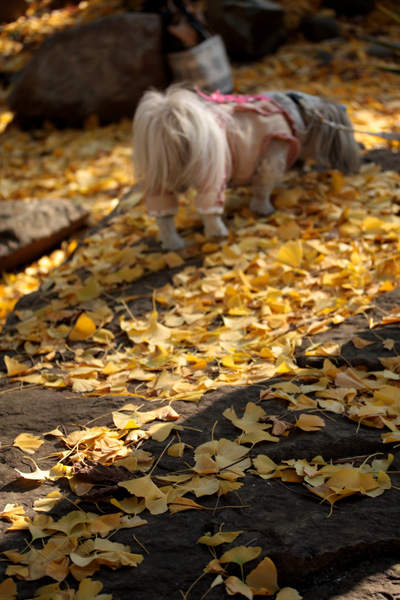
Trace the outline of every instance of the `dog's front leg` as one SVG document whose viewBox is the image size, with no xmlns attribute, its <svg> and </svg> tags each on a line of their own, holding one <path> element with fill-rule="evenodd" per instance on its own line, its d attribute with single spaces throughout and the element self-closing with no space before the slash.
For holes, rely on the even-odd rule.
<svg viewBox="0 0 400 600">
<path fill-rule="evenodd" d="M 272 140 L 265 154 L 254 177 L 252 185 L 252 198 L 249 206 L 251 210 L 260 215 L 266 216 L 274 212 L 275 209 L 271 203 L 270 197 L 276 183 L 281 180 L 286 169 L 288 153 L 290 148 L 289 143 L 284 140 Z"/>
<path fill-rule="evenodd" d="M 162 248 L 166 250 L 176 250 L 181 249 L 185 247 L 185 242 L 183 238 L 177 233 L 174 222 L 174 216 L 166 216 L 164 217 L 157 217 L 156 219 L 159 230 Z"/>
<path fill-rule="evenodd" d="M 218 214 L 205 214 L 202 216 L 206 237 L 225 237 L 228 235 L 228 231 L 220 215 Z"/>
</svg>

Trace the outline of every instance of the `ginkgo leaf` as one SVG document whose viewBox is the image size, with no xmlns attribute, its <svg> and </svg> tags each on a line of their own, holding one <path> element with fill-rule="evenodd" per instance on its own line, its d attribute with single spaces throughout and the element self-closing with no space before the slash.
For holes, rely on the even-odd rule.
<svg viewBox="0 0 400 600">
<path fill-rule="evenodd" d="M 3 600 L 15 600 L 17 596 L 17 588 L 16 584 L 12 578 L 7 578 L 1 583 L 0 584 L 0 598 Z"/>
<path fill-rule="evenodd" d="M 369 387 L 358 375 L 354 370 L 350 369 L 346 369 L 346 371 L 338 372 L 335 378 L 335 384 L 339 387 L 351 388 L 360 389 L 368 389 Z"/>
<path fill-rule="evenodd" d="M 19 474 L 19 475 L 25 479 L 40 481 L 48 479 L 50 476 L 50 472 L 49 470 L 45 471 L 41 470 L 34 462 L 36 468 L 35 471 L 28 473 L 23 472 L 17 469 L 15 469 Z"/>
<path fill-rule="evenodd" d="M 116 498 L 111 498 L 110 503 L 114 505 L 118 508 L 124 511 L 124 513 L 137 515 L 145 510 L 144 500 L 139 500 L 135 497 L 131 497 L 118 500 L 114 499 Z"/>
<path fill-rule="evenodd" d="M 303 246 L 301 240 L 291 240 L 281 245 L 277 255 L 277 260 L 289 266 L 294 267 L 300 267 L 303 259 Z"/>
<path fill-rule="evenodd" d="M 358 349 L 362 349 L 376 343 L 376 341 L 372 341 L 366 340 L 363 338 L 357 336 L 351 340 L 354 346 Z"/>
<path fill-rule="evenodd" d="M 226 552 L 220 557 L 219 562 L 224 563 L 233 562 L 242 565 L 249 561 L 253 560 L 258 557 L 262 550 L 261 547 L 242 546 L 238 546 L 231 549 Z"/>
<path fill-rule="evenodd" d="M 172 445 L 168 448 L 167 453 L 169 456 L 178 457 L 182 457 L 186 446 L 186 444 L 184 443 L 179 442 Z"/>
<path fill-rule="evenodd" d="M 15 565 L 10 565 L 6 568 L 5 573 L 6 575 L 11 577 L 15 576 L 19 579 L 23 580 L 28 578 L 29 576 L 29 568 L 25 566 Z"/>
<path fill-rule="evenodd" d="M 98 594 L 103 588 L 103 584 L 99 581 L 94 581 L 90 579 L 85 579 L 80 582 L 79 587 L 77 593 L 77 600 L 112 600 L 112 594 Z"/>
<path fill-rule="evenodd" d="M 115 410 L 112 414 L 115 426 L 119 429 L 138 429 L 139 425 L 136 420 L 129 415 L 116 411 Z"/>
<path fill-rule="evenodd" d="M 25 513 L 23 506 L 12 503 L 8 503 L 0 513 L 0 519 L 3 519 L 7 521 L 12 522 L 20 519 Z"/>
<path fill-rule="evenodd" d="M 6 366 L 7 371 L 7 375 L 11 377 L 17 375 L 24 373 L 26 373 L 29 368 L 28 366 L 6 355 L 4 358 L 4 362 Z"/>
<path fill-rule="evenodd" d="M 91 392 L 96 389 L 98 385 L 98 381 L 95 379 L 83 379 L 71 378 L 72 386 L 72 390 L 77 393 L 84 393 Z"/>
<path fill-rule="evenodd" d="M 230 543 L 234 541 L 243 531 L 231 532 L 224 532 L 220 531 L 213 535 L 205 535 L 201 537 L 197 540 L 199 543 L 214 547 L 220 545 L 224 543 Z"/>
<path fill-rule="evenodd" d="M 57 581 L 63 581 L 67 577 L 70 572 L 69 565 L 69 561 L 67 557 L 56 560 L 54 560 L 48 563 L 45 573 L 47 576 Z"/>
<path fill-rule="evenodd" d="M 266 431 L 256 431 L 242 435 L 237 439 L 238 443 L 243 444 L 249 443 L 255 445 L 253 444 L 259 443 L 264 441 L 273 442 L 279 442 L 279 437 L 272 435 Z"/>
<path fill-rule="evenodd" d="M 387 350 L 392 351 L 395 346 L 396 343 L 395 340 L 391 339 L 385 339 L 383 342 L 383 347 Z"/>
<path fill-rule="evenodd" d="M 177 496 L 174 500 L 169 503 L 169 509 L 172 514 L 183 511 L 193 509 L 199 510 L 203 510 L 204 507 L 190 499 Z"/>
<path fill-rule="evenodd" d="M 149 522 L 144 519 L 140 518 L 137 514 L 133 517 L 129 517 L 128 515 L 124 515 L 124 516 L 120 518 L 120 522 L 118 528 L 118 529 L 133 528 L 139 527 L 147 524 Z"/>
<path fill-rule="evenodd" d="M 269 415 L 265 418 L 273 423 L 272 434 L 276 436 L 282 435 L 287 436 L 290 430 L 294 428 L 292 424 L 285 421 L 273 415 Z"/>
<path fill-rule="evenodd" d="M 278 468 L 278 467 L 268 456 L 264 455 L 259 455 L 253 460 L 253 464 L 257 470 L 260 475 L 269 475 L 274 473 Z"/>
<path fill-rule="evenodd" d="M 274 202 L 277 209 L 284 211 L 297 205 L 304 192 L 301 188 L 292 187 L 290 188 L 281 188 Z"/>
<path fill-rule="evenodd" d="M 110 532 L 119 528 L 120 526 L 120 521 L 121 513 L 115 513 L 97 516 L 90 521 L 87 528 L 90 533 L 94 535 L 98 535 L 101 537 L 106 537 Z"/>
<path fill-rule="evenodd" d="M 277 571 L 273 562 L 270 558 L 266 557 L 259 563 L 255 569 L 250 572 L 246 578 L 246 583 L 252 590 L 255 595 L 272 595 L 276 593 L 279 588 L 277 581 Z"/>
<path fill-rule="evenodd" d="M 280 590 L 276 596 L 276 600 L 302 600 L 303 597 L 300 595 L 296 589 L 289 587 L 285 587 Z"/>
<path fill-rule="evenodd" d="M 302 413 L 296 421 L 296 427 L 305 431 L 317 431 L 321 429 L 321 428 L 325 426 L 325 421 L 321 418 L 315 415 L 311 415 Z"/>
<path fill-rule="evenodd" d="M 154 439 L 159 442 L 165 441 L 174 429 L 183 429 L 174 423 L 165 423 L 167 424 L 161 423 L 163 424 L 155 424 L 150 427 L 148 431 L 149 435 Z"/>
<path fill-rule="evenodd" d="M 130 494 L 134 495 L 138 497 L 151 498 L 159 498 L 163 496 L 163 494 L 155 484 L 152 480 L 150 475 L 145 475 L 147 476 L 140 477 L 127 481 L 119 482 L 118 485 L 128 490 Z"/>
<path fill-rule="evenodd" d="M 210 586 L 210 590 L 217 586 L 218 585 L 222 585 L 220 584 L 224 583 L 224 579 L 223 579 L 222 575 L 217 575 L 217 576 L 214 580 Z"/>
<path fill-rule="evenodd" d="M 324 485 L 318 487 L 314 487 L 306 484 L 306 488 L 311 492 L 329 503 L 333 508 L 333 504 L 342 499 L 355 494 L 357 491 L 349 490 L 343 490 L 339 493 L 335 493 L 331 488 L 324 484 Z"/>
<path fill-rule="evenodd" d="M 244 432 L 249 433 L 255 431 L 265 430 L 268 426 L 264 423 L 259 422 L 260 419 L 266 415 L 265 411 L 257 404 L 251 402 L 247 403 L 243 417 L 238 418 L 234 409 L 232 408 L 227 409 L 223 412 L 223 416 L 230 420 L 235 426 L 243 430 Z"/>
<path fill-rule="evenodd" d="M 360 469 L 350 468 L 348 469 L 342 469 L 336 473 L 326 481 L 326 484 L 333 490 L 338 493 L 342 490 L 359 491 L 367 492 L 379 487 L 379 484 L 374 480 L 372 476 L 362 473 L 358 470 Z"/>
<path fill-rule="evenodd" d="M 226 367 L 230 369 L 238 370 L 242 370 L 245 368 L 245 364 L 242 362 L 235 362 L 234 358 L 232 356 L 228 355 L 222 359 L 221 364 Z"/>
<path fill-rule="evenodd" d="M 368 473 L 372 471 L 376 473 L 382 470 L 382 471 L 386 472 L 392 463 L 394 459 L 394 455 L 390 453 L 387 458 L 383 459 L 374 459 L 369 466 L 366 462 L 360 467 L 360 471 Z"/>
<path fill-rule="evenodd" d="M 59 491 L 55 489 L 55 491 L 49 493 L 46 497 L 37 499 L 33 504 L 33 508 L 38 512 L 47 512 L 51 510 L 59 501 L 63 497 Z"/>
<path fill-rule="evenodd" d="M 167 494 L 162 493 L 157 497 L 145 497 L 145 505 L 151 514 L 156 515 L 165 513 L 168 509 L 168 505 L 169 497 Z"/>
<path fill-rule="evenodd" d="M 211 495 L 215 494 L 219 491 L 220 485 L 219 480 L 215 477 L 201 477 L 197 476 L 192 478 L 188 483 L 182 485 L 181 488 L 186 492 L 190 492 L 194 493 L 197 497 L 201 497 L 205 495 Z"/>
<path fill-rule="evenodd" d="M 211 456 L 210 454 L 203 453 L 198 456 L 196 463 L 193 468 L 193 472 L 205 475 L 210 474 L 214 474 L 219 472 L 219 468 L 217 463 Z"/>
<path fill-rule="evenodd" d="M 72 341 L 84 340 L 89 338 L 96 332 L 97 328 L 93 320 L 85 313 L 81 313 L 70 333 L 68 338 Z"/>
<path fill-rule="evenodd" d="M 116 568 L 123 566 L 136 566 L 143 561 L 143 556 L 138 554 L 131 554 L 128 546 L 102 538 L 97 538 L 88 540 L 79 546 L 75 551 L 70 553 L 70 559 L 76 566 L 84 568 L 94 564 L 99 568 L 102 564 Z"/>
<path fill-rule="evenodd" d="M 400 431 L 393 431 L 395 432 L 385 433 L 387 434 L 382 434 L 382 437 L 383 443 L 399 443 L 400 441 Z"/>
<path fill-rule="evenodd" d="M 93 277 L 86 282 L 84 287 L 77 293 L 77 297 L 80 302 L 86 302 L 93 299 L 98 297 L 100 294 L 102 289 L 97 280 Z"/>
<path fill-rule="evenodd" d="M 340 402 L 333 400 L 322 400 L 318 399 L 318 405 L 322 408 L 328 410 L 329 412 L 333 412 L 337 414 L 343 414 L 345 411 L 345 405 Z"/>
<path fill-rule="evenodd" d="M 238 578 L 234 576 L 229 576 L 225 581 L 225 587 L 228 594 L 229 595 L 241 594 L 250 600 L 254 599 L 253 598 L 253 593 L 249 587 L 243 581 Z"/>
</svg>

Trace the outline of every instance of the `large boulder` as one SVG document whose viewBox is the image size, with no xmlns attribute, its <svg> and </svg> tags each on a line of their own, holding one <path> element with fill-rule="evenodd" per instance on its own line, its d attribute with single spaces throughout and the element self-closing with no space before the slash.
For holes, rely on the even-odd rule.
<svg viewBox="0 0 400 600">
<path fill-rule="evenodd" d="M 113 122 L 124 116 L 131 117 L 142 94 L 149 87 L 165 87 L 169 82 L 168 70 L 162 50 L 162 23 L 159 15 L 124 14 L 107 17 L 94 22 L 58 33 L 46 40 L 14 82 L 7 102 L 21 123 L 26 126 L 34 125 L 44 119 L 48 119 L 58 124 L 80 125 L 90 115 L 97 115 L 101 123 Z"/>
<path fill-rule="evenodd" d="M 275 51 L 285 38 L 285 31 L 283 22 L 284 12 L 283 8 L 275 2 L 267 0 L 208 0 L 206 6 L 207 21 L 212 30 L 221 35 L 228 53 L 235 60 L 254 60 Z"/>
<path fill-rule="evenodd" d="M 25 0 L 14 0 L 10 1 L 4 0 L 0 4 L 0 23 L 6 23 L 15 21 L 21 16 L 25 14 L 29 6 L 28 2 Z"/>
<path fill-rule="evenodd" d="M 32 262 L 64 240 L 74 231 L 84 226 L 87 222 L 88 212 L 78 205 L 66 199 L 34 199 L 36 200 L 10 201 L 0 202 L 0 271 L 12 270 L 23 264 Z"/>
</svg>

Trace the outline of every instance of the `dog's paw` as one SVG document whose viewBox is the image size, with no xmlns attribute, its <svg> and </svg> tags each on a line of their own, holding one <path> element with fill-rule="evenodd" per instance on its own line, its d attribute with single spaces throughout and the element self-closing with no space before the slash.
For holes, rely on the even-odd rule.
<svg viewBox="0 0 400 600">
<path fill-rule="evenodd" d="M 224 223 L 219 215 L 208 215 L 203 218 L 204 224 L 206 237 L 228 237 L 228 230 Z"/>
<path fill-rule="evenodd" d="M 183 238 L 177 235 L 177 236 L 172 239 L 170 239 L 166 242 L 162 242 L 162 249 L 168 251 L 173 251 L 183 249 L 186 245 L 186 244 Z"/>
<path fill-rule="evenodd" d="M 253 198 L 250 202 L 249 206 L 250 210 L 257 214 L 261 216 L 268 216 L 275 212 L 275 208 L 274 207 L 269 200 L 267 201 L 260 202 L 260 200 Z"/>
</svg>

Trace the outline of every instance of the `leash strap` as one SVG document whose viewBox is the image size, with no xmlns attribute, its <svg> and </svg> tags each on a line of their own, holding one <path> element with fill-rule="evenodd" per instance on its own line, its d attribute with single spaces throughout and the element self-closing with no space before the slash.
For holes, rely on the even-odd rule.
<svg viewBox="0 0 400 600">
<path fill-rule="evenodd" d="M 400 133 L 392 132 L 373 132 L 354 128 L 343 125 L 337 124 L 324 118 L 322 114 L 318 110 L 310 111 L 305 110 L 303 106 L 306 113 L 313 118 L 316 119 L 332 128 L 339 130 L 346 131 L 354 133 L 360 133 L 379 138 L 382 138 L 391 141 L 400 141 Z"/>
<path fill-rule="evenodd" d="M 311 110 L 305 108 L 301 103 L 302 95 L 295 92 L 286 93 L 296 104 L 301 105 L 302 110 L 310 117 L 334 129 L 356 133 L 366 134 L 367 135 L 392 141 L 400 141 L 400 133 L 392 132 L 374 132 L 362 130 L 338 124 L 332 121 L 327 120 L 317 109 Z M 342 110 L 346 110 L 344 106 Z"/>
</svg>

